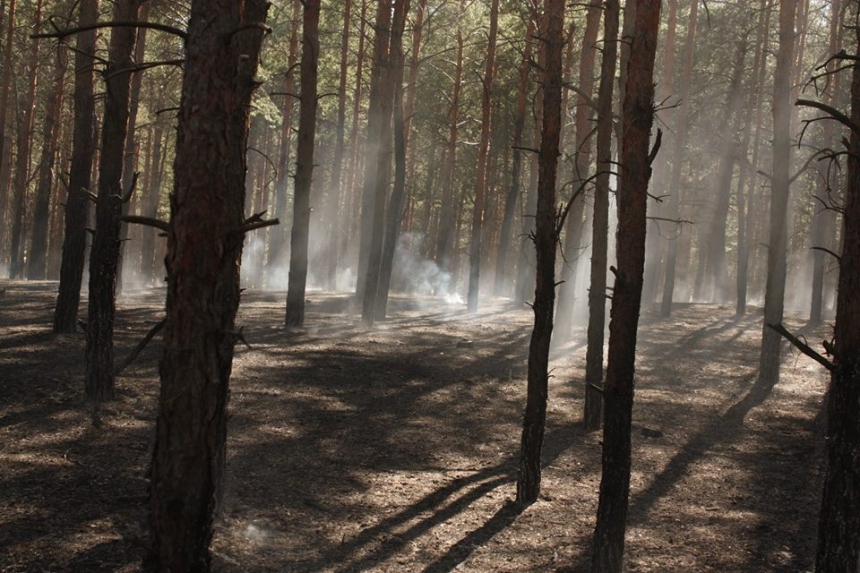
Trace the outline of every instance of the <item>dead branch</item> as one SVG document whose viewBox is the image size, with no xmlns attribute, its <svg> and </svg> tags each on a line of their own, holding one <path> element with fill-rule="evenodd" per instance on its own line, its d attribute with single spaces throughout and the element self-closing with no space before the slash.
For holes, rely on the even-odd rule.
<svg viewBox="0 0 860 573">
<path fill-rule="evenodd" d="M 119 376 L 139 355 L 159 331 L 164 327 L 166 319 L 162 319 L 148 331 L 146 335 L 137 345 L 127 357 L 114 369 L 114 376 Z"/>
<path fill-rule="evenodd" d="M 164 221 L 149 217 L 130 215 L 120 217 L 120 220 L 127 223 L 134 223 L 157 228 L 169 234 L 171 230 L 170 224 Z"/>
<path fill-rule="evenodd" d="M 129 21 L 111 21 L 103 22 L 82 26 L 64 29 L 60 29 L 51 20 L 49 22 L 55 31 L 29 35 L 31 39 L 52 38 L 62 39 L 80 33 L 96 29 L 122 27 L 147 28 L 161 31 L 175 35 L 186 41 L 188 36 L 186 31 L 180 29 L 172 26 L 151 22 Z"/>
<path fill-rule="evenodd" d="M 133 174 L 129 187 L 125 194 L 122 197 L 122 203 L 126 203 L 130 202 L 136 188 L 140 172 L 136 171 Z"/>
<path fill-rule="evenodd" d="M 270 220 L 260 220 L 255 222 L 243 224 L 230 234 L 245 234 L 252 231 L 263 228 L 280 224 L 278 218 Z"/>
<path fill-rule="evenodd" d="M 834 257 L 837 261 L 841 261 L 841 256 L 831 250 L 824 247 L 814 247 L 811 247 L 811 250 L 816 250 L 824 252 Z"/>
<path fill-rule="evenodd" d="M 793 345 L 797 348 L 804 354 L 811 358 L 823 366 L 829 371 L 833 371 L 834 367 L 833 363 L 828 360 L 805 343 L 793 335 L 781 324 L 776 324 L 776 325 L 768 323 L 767 326 L 788 340 Z"/>
<path fill-rule="evenodd" d="M 860 135 L 860 127 L 852 121 L 850 117 L 847 116 L 832 106 L 812 100 L 799 99 L 795 101 L 795 105 L 811 107 L 818 109 L 825 112 L 833 119 L 847 127 L 856 134 Z"/>
<path fill-rule="evenodd" d="M 658 128 L 656 138 L 652 149 L 649 154 L 648 159 L 648 165 L 651 165 L 655 159 L 658 153 L 661 146 L 662 140 L 662 130 Z"/>
</svg>

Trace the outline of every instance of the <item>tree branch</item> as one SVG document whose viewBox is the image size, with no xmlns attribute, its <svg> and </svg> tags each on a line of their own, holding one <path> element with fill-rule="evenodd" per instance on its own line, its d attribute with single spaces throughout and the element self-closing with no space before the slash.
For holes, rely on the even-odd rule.
<svg viewBox="0 0 860 573">
<path fill-rule="evenodd" d="M 157 228 L 167 233 L 171 233 L 171 228 L 170 224 L 164 221 L 150 217 L 130 215 L 120 217 L 120 220 L 127 223 L 134 223 Z"/>
<path fill-rule="evenodd" d="M 31 39 L 52 38 L 64 39 L 69 36 L 96 29 L 120 27 L 147 28 L 166 32 L 175 35 L 183 39 L 183 41 L 187 40 L 187 32 L 178 28 L 172 26 L 151 22 L 129 21 L 108 21 L 77 27 L 64 29 L 60 29 L 51 22 L 55 31 L 29 35 Z"/>
<path fill-rule="evenodd" d="M 828 360 L 792 334 L 781 324 L 776 324 L 776 325 L 768 323 L 767 326 L 788 340 L 793 345 L 797 348 L 804 354 L 811 358 L 823 366 L 829 371 L 833 371 L 834 367 L 833 363 Z"/>
<path fill-rule="evenodd" d="M 830 117 L 847 127 L 856 134 L 860 135 L 860 127 L 852 121 L 850 117 L 847 116 L 832 106 L 812 100 L 799 99 L 795 101 L 795 105 L 811 107 L 821 110 L 830 115 Z"/>
<path fill-rule="evenodd" d="M 155 325 L 154 325 L 141 341 L 114 371 L 114 376 L 119 376 L 139 355 L 156 334 L 164 327 L 166 319 L 163 319 Z"/>
</svg>

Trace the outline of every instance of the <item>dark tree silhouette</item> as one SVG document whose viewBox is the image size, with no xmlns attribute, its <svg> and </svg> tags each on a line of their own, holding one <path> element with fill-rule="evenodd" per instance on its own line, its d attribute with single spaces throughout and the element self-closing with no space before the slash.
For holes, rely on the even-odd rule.
<svg viewBox="0 0 860 573">
<path fill-rule="evenodd" d="M 548 371 L 549 351 L 552 333 L 555 295 L 555 260 L 559 229 L 556 214 L 556 182 L 561 126 L 561 106 L 563 77 L 562 58 L 564 39 L 564 0 L 545 0 L 544 9 L 545 28 L 542 34 L 545 45 L 545 70 L 543 80 L 543 117 L 539 164 L 537 208 L 533 238 L 537 257 L 535 299 L 533 304 L 534 326 L 530 341 L 528 363 L 527 401 L 524 417 L 521 444 L 521 455 L 516 500 L 519 505 L 528 505 L 536 501 L 540 492 L 541 478 L 541 454 L 545 429 L 548 387 Z"/>
<path fill-rule="evenodd" d="M 221 490 L 225 465 L 227 404 L 236 332 L 234 323 L 240 297 L 239 270 L 244 233 L 263 222 L 249 223 L 244 216 L 246 153 L 251 96 L 258 84 L 255 78 L 268 3 L 264 0 L 193 0 L 188 28 L 185 69 L 177 130 L 177 141 L 167 258 L 168 286 L 163 356 L 160 367 L 161 384 L 149 495 L 150 547 L 147 565 L 152 571 L 209 571 L 213 516 Z"/>
<path fill-rule="evenodd" d="M 621 171 L 618 192 L 618 234 L 616 251 L 617 261 L 611 313 L 608 366 L 604 388 L 604 428 L 602 462 L 603 467 L 595 532 L 592 571 L 596 573 L 621 573 L 622 567 L 628 505 L 631 459 L 631 423 L 634 387 L 635 356 L 645 257 L 646 212 L 650 171 L 649 142 L 654 113 L 653 104 L 654 93 L 653 72 L 661 5 L 661 0 L 638 0 L 627 4 L 625 18 L 634 18 L 622 113 Z"/>
<path fill-rule="evenodd" d="M 318 31 L 319 9 L 319 1 L 304 2 L 302 37 L 302 51 L 300 80 L 301 90 L 296 174 L 294 187 L 293 224 L 291 232 L 291 242 L 289 282 L 287 297 L 285 325 L 289 328 L 299 328 L 303 326 L 305 311 L 305 299 L 308 265 L 308 245 L 310 226 L 310 203 L 317 110 L 317 69 L 319 53 L 319 35 Z"/>
</svg>

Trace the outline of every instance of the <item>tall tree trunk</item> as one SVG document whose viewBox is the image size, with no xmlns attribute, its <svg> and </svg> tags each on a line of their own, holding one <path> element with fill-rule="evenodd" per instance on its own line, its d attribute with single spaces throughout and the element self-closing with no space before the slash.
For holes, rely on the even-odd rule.
<svg viewBox="0 0 860 573">
<path fill-rule="evenodd" d="M 109 50 L 109 62 L 105 70 L 106 97 L 102 133 L 102 149 L 99 160 L 95 234 L 90 257 L 85 389 L 87 398 L 97 402 L 114 399 L 113 336 L 118 259 L 120 255 L 120 220 L 123 196 L 122 173 L 129 116 L 130 90 L 131 79 L 128 69 L 132 64 L 137 30 L 132 27 L 116 27 L 111 30 Z M 139 7 L 139 0 L 119 0 L 115 6 L 113 18 L 117 21 L 136 21 Z"/>
<path fill-rule="evenodd" d="M 667 0 L 667 14 L 666 33 L 662 48 L 663 60 L 661 78 L 656 87 L 658 91 L 657 100 L 664 109 L 657 111 L 657 117 L 663 124 L 670 125 L 675 115 L 674 109 L 668 103 L 672 98 L 676 72 L 675 60 L 678 13 L 678 0 Z M 668 247 L 668 243 L 664 238 L 665 221 L 654 221 L 651 226 L 656 232 L 648 232 L 646 239 L 646 261 L 642 295 L 644 303 L 653 303 L 656 299 L 665 257 Z M 656 159 L 653 168 L 653 180 L 654 196 L 665 195 L 671 170 L 668 153 L 662 153 Z M 655 216 L 666 219 L 666 206 L 663 202 L 653 201 L 649 203 L 649 217 Z"/>
<path fill-rule="evenodd" d="M 745 37 L 737 43 L 732 73 L 721 125 L 723 132 L 716 135 L 720 141 L 720 162 L 713 196 L 716 202 L 710 220 L 711 224 L 705 248 L 700 250 L 700 256 L 704 249 L 707 260 L 705 283 L 711 290 L 709 299 L 713 302 L 724 302 L 728 297 L 728 275 L 726 261 L 726 240 L 728 215 L 732 193 L 731 186 L 738 147 L 735 138 L 736 128 L 734 118 L 738 113 L 741 102 L 741 82 L 745 69 L 744 65 L 747 48 L 747 42 Z"/>
<path fill-rule="evenodd" d="M 341 237 L 341 222 L 339 214 L 342 192 L 342 170 L 344 158 L 345 140 L 346 105 L 346 91 L 349 67 L 349 48 L 352 0 L 345 0 L 343 5 L 344 19 L 342 31 L 340 71 L 338 90 L 338 100 L 335 147 L 329 193 L 326 227 L 327 231 L 326 282 L 328 290 L 333 291 L 337 288 L 337 271 L 339 259 L 339 249 Z"/>
<path fill-rule="evenodd" d="M 28 259 L 27 278 L 31 280 L 42 280 L 46 278 L 47 265 L 50 207 L 54 174 L 55 160 L 60 129 L 60 121 L 63 104 L 67 65 L 67 53 L 58 52 L 53 75 L 53 84 L 47 102 L 42 130 L 42 144 L 39 162 L 38 181 L 34 201 L 33 224 L 31 234 L 31 245 Z"/>
<path fill-rule="evenodd" d="M 239 274 L 243 239 L 246 151 L 251 96 L 257 84 L 255 78 L 268 3 L 263 0 L 193 0 L 188 28 L 185 69 L 179 113 L 167 261 L 168 285 L 163 354 L 160 367 L 161 385 L 149 494 L 150 548 L 147 566 L 152 571 L 209 571 L 213 517 L 220 495 L 226 460 L 227 400 L 236 332 L 234 323 L 240 297 Z M 307 9 L 318 11 L 319 1 L 306 0 Z"/>
<path fill-rule="evenodd" d="M 757 178 L 762 130 L 762 111 L 764 95 L 764 83 L 767 66 L 768 39 L 769 35 L 771 7 L 767 0 L 761 0 L 759 8 L 759 24 L 758 28 L 754 72 L 756 74 L 755 95 L 751 98 L 755 112 L 755 134 L 753 142 L 753 155 L 750 167 L 750 175 L 748 183 L 745 218 L 742 242 L 739 231 L 738 260 L 736 294 L 736 316 L 743 316 L 746 312 L 749 270 L 750 246 L 754 244 L 753 237 L 756 209 L 755 193 Z"/>
<path fill-rule="evenodd" d="M 36 102 L 36 91 L 38 78 L 39 52 L 39 39 L 33 39 L 31 46 L 30 59 L 28 63 L 27 97 L 22 103 L 20 113 L 21 117 L 18 123 L 17 145 L 13 191 L 12 219 L 10 243 L 10 278 L 22 278 L 24 273 L 25 245 L 23 228 L 26 216 L 27 194 L 29 180 L 33 125 Z M 42 12 L 42 0 L 37 0 L 34 18 L 34 32 L 38 34 L 41 26 Z"/>
<path fill-rule="evenodd" d="M 613 84 L 615 75 L 617 52 L 618 24 L 620 8 L 618 0 L 606 0 L 604 11 L 604 46 L 598 97 L 597 170 L 592 231 L 592 252 L 589 297 L 589 318 L 587 334 L 588 339 L 586 355 L 585 394 L 583 424 L 586 430 L 599 429 L 602 410 L 602 396 L 599 390 L 603 382 L 604 340 L 606 313 L 606 293 L 608 252 L 610 174 L 613 170 L 611 150 Z"/>
<path fill-rule="evenodd" d="M 505 286 L 510 283 L 508 275 L 507 262 L 511 255 L 509 251 L 515 212 L 517 204 L 520 198 L 522 155 L 521 147 L 526 115 L 526 102 L 528 93 L 534 28 L 534 19 L 529 16 L 522 61 L 520 65 L 518 87 L 514 120 L 514 129 L 512 143 L 511 180 L 505 200 L 504 213 L 500 232 L 494 290 L 496 297 L 504 294 L 510 289 Z"/>
<path fill-rule="evenodd" d="M 485 198 L 487 191 L 487 165 L 490 149 L 492 98 L 494 79 L 496 42 L 498 26 L 499 0 L 492 0 L 490 16 L 488 44 L 482 90 L 481 132 L 478 153 L 470 243 L 470 267 L 467 300 L 467 308 L 469 312 L 477 312 L 480 286 L 480 269 L 483 222 Z"/>
<path fill-rule="evenodd" d="M 822 207 L 829 204 L 829 182 L 826 178 L 828 174 L 826 169 L 821 169 L 815 196 L 814 208 L 816 211 L 813 217 L 811 228 L 811 242 L 813 247 L 824 247 L 829 235 L 832 235 L 835 228 L 834 212 L 830 209 L 822 209 Z M 812 250 L 812 284 L 810 318 L 810 323 L 819 324 L 822 320 L 825 260 L 825 253 L 820 250 Z M 836 54 L 841 49 L 841 0 L 832 0 L 828 55 Z M 830 79 L 829 89 L 824 93 L 824 103 L 834 106 L 840 83 L 840 74 L 834 74 Z M 832 147 L 834 143 L 835 126 L 833 121 L 828 121 L 823 124 L 822 147 Z"/>
<path fill-rule="evenodd" d="M 161 194 L 161 169 L 163 142 L 165 138 L 164 127 L 161 121 L 156 120 L 152 137 L 153 141 L 150 159 L 150 165 L 143 190 L 142 211 L 143 216 L 157 218 Z M 159 279 L 163 277 L 163 270 L 155 265 L 156 251 L 156 242 L 159 238 L 157 229 L 149 227 L 143 227 L 141 238 L 141 275 L 144 280 L 152 283 L 154 279 Z"/>
<path fill-rule="evenodd" d="M 135 168 L 138 156 L 137 143 L 137 121 L 143 73 L 139 71 L 133 74 L 131 79 L 128 128 L 123 167 L 121 188 L 126 192 L 131 190 L 135 176 Z M 129 234 L 129 226 L 124 224 L 121 228 L 120 243 L 120 252 L 117 270 L 117 293 L 122 291 L 125 263 Z M 138 31 L 134 55 L 134 63 L 140 63 L 144 61 L 145 56 L 147 29 L 141 27 Z M 140 7 L 138 17 L 141 22 L 148 22 L 151 2 L 143 2 Z M 124 202 L 122 206 L 122 215 L 128 215 L 133 197 L 128 201 Z M 140 190 L 134 189 L 136 195 Z"/>
<path fill-rule="evenodd" d="M 346 177 L 345 186 L 348 196 L 346 203 L 349 207 L 348 231 L 342 237 L 341 251 L 349 260 L 348 264 L 357 266 L 357 257 L 359 238 L 361 226 L 361 192 L 357 189 L 358 173 L 361 167 L 361 150 L 359 128 L 359 120 L 362 104 L 364 79 L 365 41 L 365 32 L 367 21 L 366 15 L 368 6 L 368 0 L 361 0 L 361 10 L 359 20 L 359 40 L 356 58 L 355 87 L 353 98 L 350 144 L 350 165 Z M 362 287 L 356 286 L 356 291 Z"/>
<path fill-rule="evenodd" d="M 781 323 L 783 318 L 786 276 L 787 214 L 790 188 L 789 173 L 791 161 L 791 137 L 790 133 L 791 111 L 791 76 L 794 48 L 794 30 L 797 0 L 781 0 L 779 11 L 779 48 L 777 54 L 773 99 L 773 161 L 768 252 L 768 267 L 760 363 L 760 378 L 764 383 L 773 384 L 778 382 L 781 344 L 781 336 L 769 326 Z"/>
<path fill-rule="evenodd" d="M 555 289 L 555 259 L 558 234 L 556 227 L 556 182 L 561 126 L 561 106 L 563 77 L 562 58 L 564 39 L 564 0 L 545 0 L 542 33 L 544 43 L 543 106 L 542 133 L 539 157 L 540 166 L 534 240 L 537 259 L 535 298 L 533 306 L 535 319 L 529 347 L 527 401 L 523 422 L 521 453 L 516 500 L 519 505 L 530 505 L 536 501 L 540 492 L 541 478 L 541 453 L 545 428 L 548 387 L 548 363 L 553 324 Z"/>
<path fill-rule="evenodd" d="M 308 262 L 308 248 L 311 208 L 310 202 L 317 112 L 317 74 L 319 51 L 319 33 L 318 28 L 320 8 L 319 0 L 304 1 L 302 36 L 301 81 L 301 91 L 296 173 L 294 187 L 293 224 L 291 232 L 291 244 L 289 278 L 285 324 L 287 328 L 300 328 L 304 325 L 305 302 Z"/>
<path fill-rule="evenodd" d="M 564 246 L 565 262 L 562 268 L 566 271 L 561 278 L 564 282 L 560 285 L 557 316 L 555 328 L 555 338 L 561 341 L 569 339 L 573 325 L 573 314 L 576 292 L 576 271 L 580 255 L 584 223 L 583 218 L 585 210 L 585 187 L 590 171 L 593 124 L 592 120 L 593 112 L 594 72 L 597 49 L 597 38 L 600 27 L 601 0 L 592 0 L 589 4 L 579 66 L 579 91 L 577 98 L 575 121 L 575 152 L 573 182 L 574 191 L 577 195 L 572 197 L 573 204 L 567 217 Z"/>
<path fill-rule="evenodd" d="M 381 154 L 387 156 L 390 146 L 391 103 L 385 97 L 388 72 L 387 65 L 389 55 L 391 28 L 391 6 L 389 0 L 379 0 L 377 7 L 368 115 L 367 136 L 365 147 L 364 182 L 362 186 L 358 266 L 356 292 L 356 302 L 362 305 L 362 315 L 364 320 L 373 321 L 373 310 L 375 303 L 375 295 L 370 299 L 366 294 L 366 289 L 369 282 L 376 284 L 379 276 L 374 276 L 371 281 L 368 277 L 368 267 L 373 249 L 373 241 L 376 230 L 374 226 L 374 217 L 380 217 L 375 223 L 382 225 L 381 217 L 384 213 L 384 198 L 377 198 L 380 179 L 388 180 L 387 162 L 380 159 Z M 383 210 L 377 214 L 378 199 L 382 202 Z M 382 174 L 378 171 L 381 164 L 383 168 Z"/>
<path fill-rule="evenodd" d="M 860 563 L 860 411 L 860 306 L 860 135 L 852 128 L 850 136 L 847 181 L 845 189 L 843 220 L 843 247 L 841 256 L 836 317 L 834 367 L 827 399 L 826 466 L 819 524 L 816 573 L 856 572 Z M 860 125 L 860 65 L 854 60 L 851 87 L 851 120 L 854 126 Z M 856 54 L 860 54 L 860 35 L 858 35 Z"/>
<path fill-rule="evenodd" d="M 0 267 L 4 261 L 7 243 L 7 224 L 6 213 L 9 202 L 8 187 L 3 183 L 8 177 L 8 156 L 7 141 L 8 109 L 10 86 L 13 77 L 13 73 L 4 73 L 0 85 Z M 14 40 L 14 32 L 16 24 L 16 10 L 17 0 L 10 0 L 7 18 L 7 26 L 4 49 L 3 70 L 12 71 L 11 57 Z"/>
<path fill-rule="evenodd" d="M 449 134 L 445 157 L 445 169 L 443 178 L 439 220 L 439 227 L 436 250 L 436 263 L 443 272 L 453 272 L 451 261 L 452 256 L 451 251 L 455 248 L 452 240 L 457 220 L 455 211 L 457 202 L 455 196 L 456 177 L 455 173 L 456 161 L 456 149 L 458 138 L 460 111 L 460 98 L 462 87 L 462 82 L 464 51 L 464 39 L 462 24 L 458 24 L 456 41 L 457 47 L 455 69 L 451 100 L 448 119 L 449 125 Z M 461 1 L 460 6 L 462 11 L 464 5 Z"/>
<path fill-rule="evenodd" d="M 669 189 L 669 202 L 667 207 L 669 218 L 680 221 L 682 197 L 681 178 L 686 144 L 690 103 L 689 97 L 698 18 L 698 8 L 699 0 L 691 0 L 691 4 L 684 50 L 682 75 L 679 90 L 681 105 L 677 111 L 673 142 L 672 167 Z M 667 317 L 671 315 L 674 295 L 679 244 L 684 234 L 690 232 L 678 222 L 679 228 L 678 237 L 670 242 L 666 260 L 665 275 L 661 306 L 661 315 Z"/>
<path fill-rule="evenodd" d="M 387 310 L 387 304 L 395 252 L 398 240 L 403 213 L 406 194 L 406 165 L 407 127 L 405 118 L 403 86 L 404 60 L 402 41 L 406 20 L 410 6 L 410 0 L 395 0 L 390 56 L 390 71 L 393 84 L 393 123 L 395 168 L 394 183 L 386 215 L 376 298 L 375 318 L 384 320 Z"/>
<path fill-rule="evenodd" d="M 535 278 L 534 268 L 535 263 L 533 242 L 529 238 L 534 234 L 537 199 L 538 169 L 538 154 L 533 152 L 530 156 L 530 169 L 529 180 L 526 195 L 522 200 L 520 246 L 518 255 L 517 276 L 514 300 L 515 306 L 520 307 L 525 303 L 528 293 L 534 288 Z M 541 131 L 539 127 L 542 123 L 543 111 L 543 98 L 540 86 L 535 96 L 535 101 L 533 107 L 534 118 L 533 141 L 533 149 L 539 149 L 541 142 Z M 537 7 L 539 0 L 530 0 L 539 29 L 546 29 L 546 23 L 543 15 L 538 15 L 539 11 Z M 545 44 L 538 39 L 540 46 L 538 60 L 538 69 L 545 70 Z"/>
<path fill-rule="evenodd" d="M 596 573 L 620 573 L 622 569 L 628 503 L 631 460 L 631 425 L 634 385 L 635 355 L 643 279 L 645 250 L 647 194 L 650 175 L 649 142 L 653 118 L 654 89 L 653 72 L 660 16 L 661 0 L 635 0 L 635 25 L 634 25 L 622 115 L 623 137 L 621 144 L 621 172 L 618 191 L 618 214 L 617 269 L 613 292 L 607 374 L 604 389 L 605 413 L 602 463 L 603 467 L 595 532 L 592 571 Z"/>
<path fill-rule="evenodd" d="M 76 39 L 75 66 L 73 145 L 67 197 L 65 208 L 65 226 L 58 296 L 54 316 L 53 329 L 55 333 L 74 333 L 76 329 L 81 287 L 85 258 L 89 202 L 85 194 L 90 189 L 95 149 L 94 133 L 95 113 L 93 56 L 95 52 L 96 30 L 90 30 L 78 34 Z M 80 28 L 94 24 L 98 16 L 99 0 L 81 0 L 78 24 Z M 2 134 L 0 134 L 0 146 L 2 146 Z"/>
<path fill-rule="evenodd" d="M 365 192 L 369 191 L 373 200 L 371 206 L 371 229 L 366 258 L 365 283 L 362 302 L 362 321 L 367 326 L 372 326 L 378 315 L 379 294 L 388 193 L 391 165 L 393 103 L 395 83 L 402 81 L 402 73 L 398 76 L 394 67 L 394 50 L 400 50 L 402 42 L 402 24 L 396 19 L 405 15 L 403 1 L 395 0 L 394 5 L 395 15 L 393 23 L 387 15 L 392 26 L 388 39 L 388 50 L 385 58 L 380 61 L 381 67 L 379 75 L 380 84 L 378 93 L 380 99 L 378 108 L 381 131 L 376 149 L 375 168 L 371 170 L 366 167 L 366 173 L 373 173 L 372 180 L 365 179 Z M 397 220 L 399 226 L 400 212 L 393 215 Z M 374 190 L 366 187 L 371 183 L 375 185 Z M 391 10 L 387 2 L 385 10 Z"/>
<path fill-rule="evenodd" d="M 298 40 L 301 0 L 290 0 L 292 4 L 292 15 L 291 20 L 292 26 L 288 50 L 287 71 L 284 89 L 286 94 L 281 125 L 281 130 L 277 177 L 275 183 L 275 204 L 274 211 L 275 215 L 283 224 L 286 220 L 288 196 L 287 187 L 290 175 L 290 158 L 292 142 L 292 130 L 294 103 L 295 68 L 298 57 Z M 283 264 L 283 247 L 286 241 L 285 224 L 269 229 L 269 247 L 267 253 L 266 268 L 270 276 L 278 271 Z"/>
</svg>

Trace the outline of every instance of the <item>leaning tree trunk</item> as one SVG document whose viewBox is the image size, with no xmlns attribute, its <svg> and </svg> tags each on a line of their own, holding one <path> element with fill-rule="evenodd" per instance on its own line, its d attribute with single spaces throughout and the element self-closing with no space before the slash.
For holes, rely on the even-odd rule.
<svg viewBox="0 0 860 573">
<path fill-rule="evenodd" d="M 613 121 L 612 114 L 613 85 L 616 69 L 618 26 L 620 8 L 618 0 L 606 0 L 604 14 L 604 47 L 598 98 L 597 169 L 592 230 L 592 251 L 590 285 L 588 298 L 589 314 L 587 341 L 583 425 L 586 430 L 597 430 L 600 426 L 602 407 L 602 397 L 600 389 L 603 382 L 604 340 L 606 312 L 606 293 L 608 252 L 610 174 L 613 169 L 611 147 Z"/>
<path fill-rule="evenodd" d="M 237 337 L 234 324 L 240 296 L 239 273 L 244 233 L 256 225 L 244 221 L 246 153 L 251 96 L 257 84 L 255 78 L 268 3 L 264 0 L 193 0 L 188 28 L 185 69 L 177 130 L 177 140 L 167 257 L 168 285 L 163 354 L 160 366 L 161 386 L 149 494 L 150 544 L 148 567 L 155 571 L 209 571 L 213 519 L 225 471 L 227 406 L 234 345 Z"/>
<path fill-rule="evenodd" d="M 285 324 L 289 328 L 302 328 L 304 321 L 306 284 L 307 280 L 309 231 L 311 207 L 310 202 L 317 109 L 317 70 L 319 51 L 319 36 L 318 27 L 320 4 L 318 0 L 305 3 L 303 15 L 301 73 L 300 77 L 301 91 L 296 173 L 294 187 L 293 224 L 291 232 L 291 244 L 289 278 Z"/>
<path fill-rule="evenodd" d="M 635 19 L 622 112 L 623 138 L 621 145 L 621 172 L 618 191 L 618 210 L 617 267 L 612 300 L 608 365 L 604 393 L 605 408 L 601 482 L 592 563 L 593 573 L 620 573 L 622 569 L 628 503 L 631 460 L 631 426 L 637 332 L 644 272 L 647 200 L 650 174 L 649 142 L 653 118 L 654 89 L 653 72 L 660 15 L 661 0 L 636 0 L 635 5 Z"/>
<path fill-rule="evenodd" d="M 96 225 L 90 259 L 85 388 L 87 398 L 94 401 L 111 400 L 114 396 L 113 347 L 113 333 L 118 263 L 120 252 L 120 221 L 123 198 L 122 173 L 129 115 L 130 89 L 131 78 L 127 68 L 131 67 L 136 38 L 136 29 L 132 27 L 114 27 L 111 32 L 109 51 L 110 61 L 105 70 L 106 97 L 102 133 L 102 148 L 99 159 L 98 188 L 96 207 Z M 135 21 L 138 15 L 139 0 L 120 0 L 115 6 L 114 19 L 118 21 Z"/>
<path fill-rule="evenodd" d="M 768 267 L 760 360 L 760 378 L 764 383 L 771 384 L 778 382 L 781 344 L 781 336 L 769 326 L 781 323 L 783 318 L 786 277 L 787 215 L 790 183 L 789 172 L 791 157 L 791 137 L 790 133 L 791 113 L 791 71 L 793 59 L 795 14 L 798 0 L 781 0 L 779 10 L 779 48 L 777 54 L 773 98 L 773 161 L 768 252 Z"/>
<path fill-rule="evenodd" d="M 55 309 L 53 327 L 54 333 L 74 333 L 76 328 L 85 257 L 89 202 L 85 193 L 90 190 L 94 149 L 94 125 L 95 111 L 93 57 L 95 50 L 96 30 L 79 33 L 76 40 L 75 63 L 74 114 L 71 163 L 65 209 L 65 227 L 57 303 Z M 99 9 L 99 0 L 82 0 L 78 24 L 81 28 L 96 22 Z"/>
<path fill-rule="evenodd" d="M 854 126 L 851 131 L 848 158 L 848 169 L 843 212 L 843 249 L 841 255 L 835 331 L 834 365 L 827 401 L 826 467 L 819 525 L 816 573 L 833 573 L 856 572 L 860 563 L 860 133 L 860 64 L 854 60 L 851 88 L 851 121 Z M 860 33 L 856 52 L 860 55 Z"/>
<path fill-rule="evenodd" d="M 538 193 L 534 237 L 536 256 L 536 283 L 533 307 L 535 319 L 529 347 L 527 393 L 527 402 L 523 422 L 520 464 L 516 500 L 520 506 L 529 505 L 536 501 L 540 492 L 541 478 L 541 453 L 545 429 L 548 388 L 548 360 L 552 333 L 555 292 L 555 261 L 558 232 L 556 225 L 556 182 L 561 126 L 561 109 L 563 74 L 562 57 L 564 38 L 564 0 L 544 0 L 544 20 L 546 24 L 543 33 L 545 60 L 543 79 L 543 116 L 539 163 Z"/>
<path fill-rule="evenodd" d="M 481 133 L 478 154 L 470 244 L 470 265 L 467 301 L 468 312 L 477 312 L 478 304 L 480 280 L 480 262 L 482 251 L 482 236 L 485 198 L 487 187 L 487 173 L 490 144 L 492 100 L 492 94 L 494 79 L 496 42 L 498 27 L 499 0 L 492 0 L 490 17 L 488 45 L 482 89 Z"/>
</svg>

